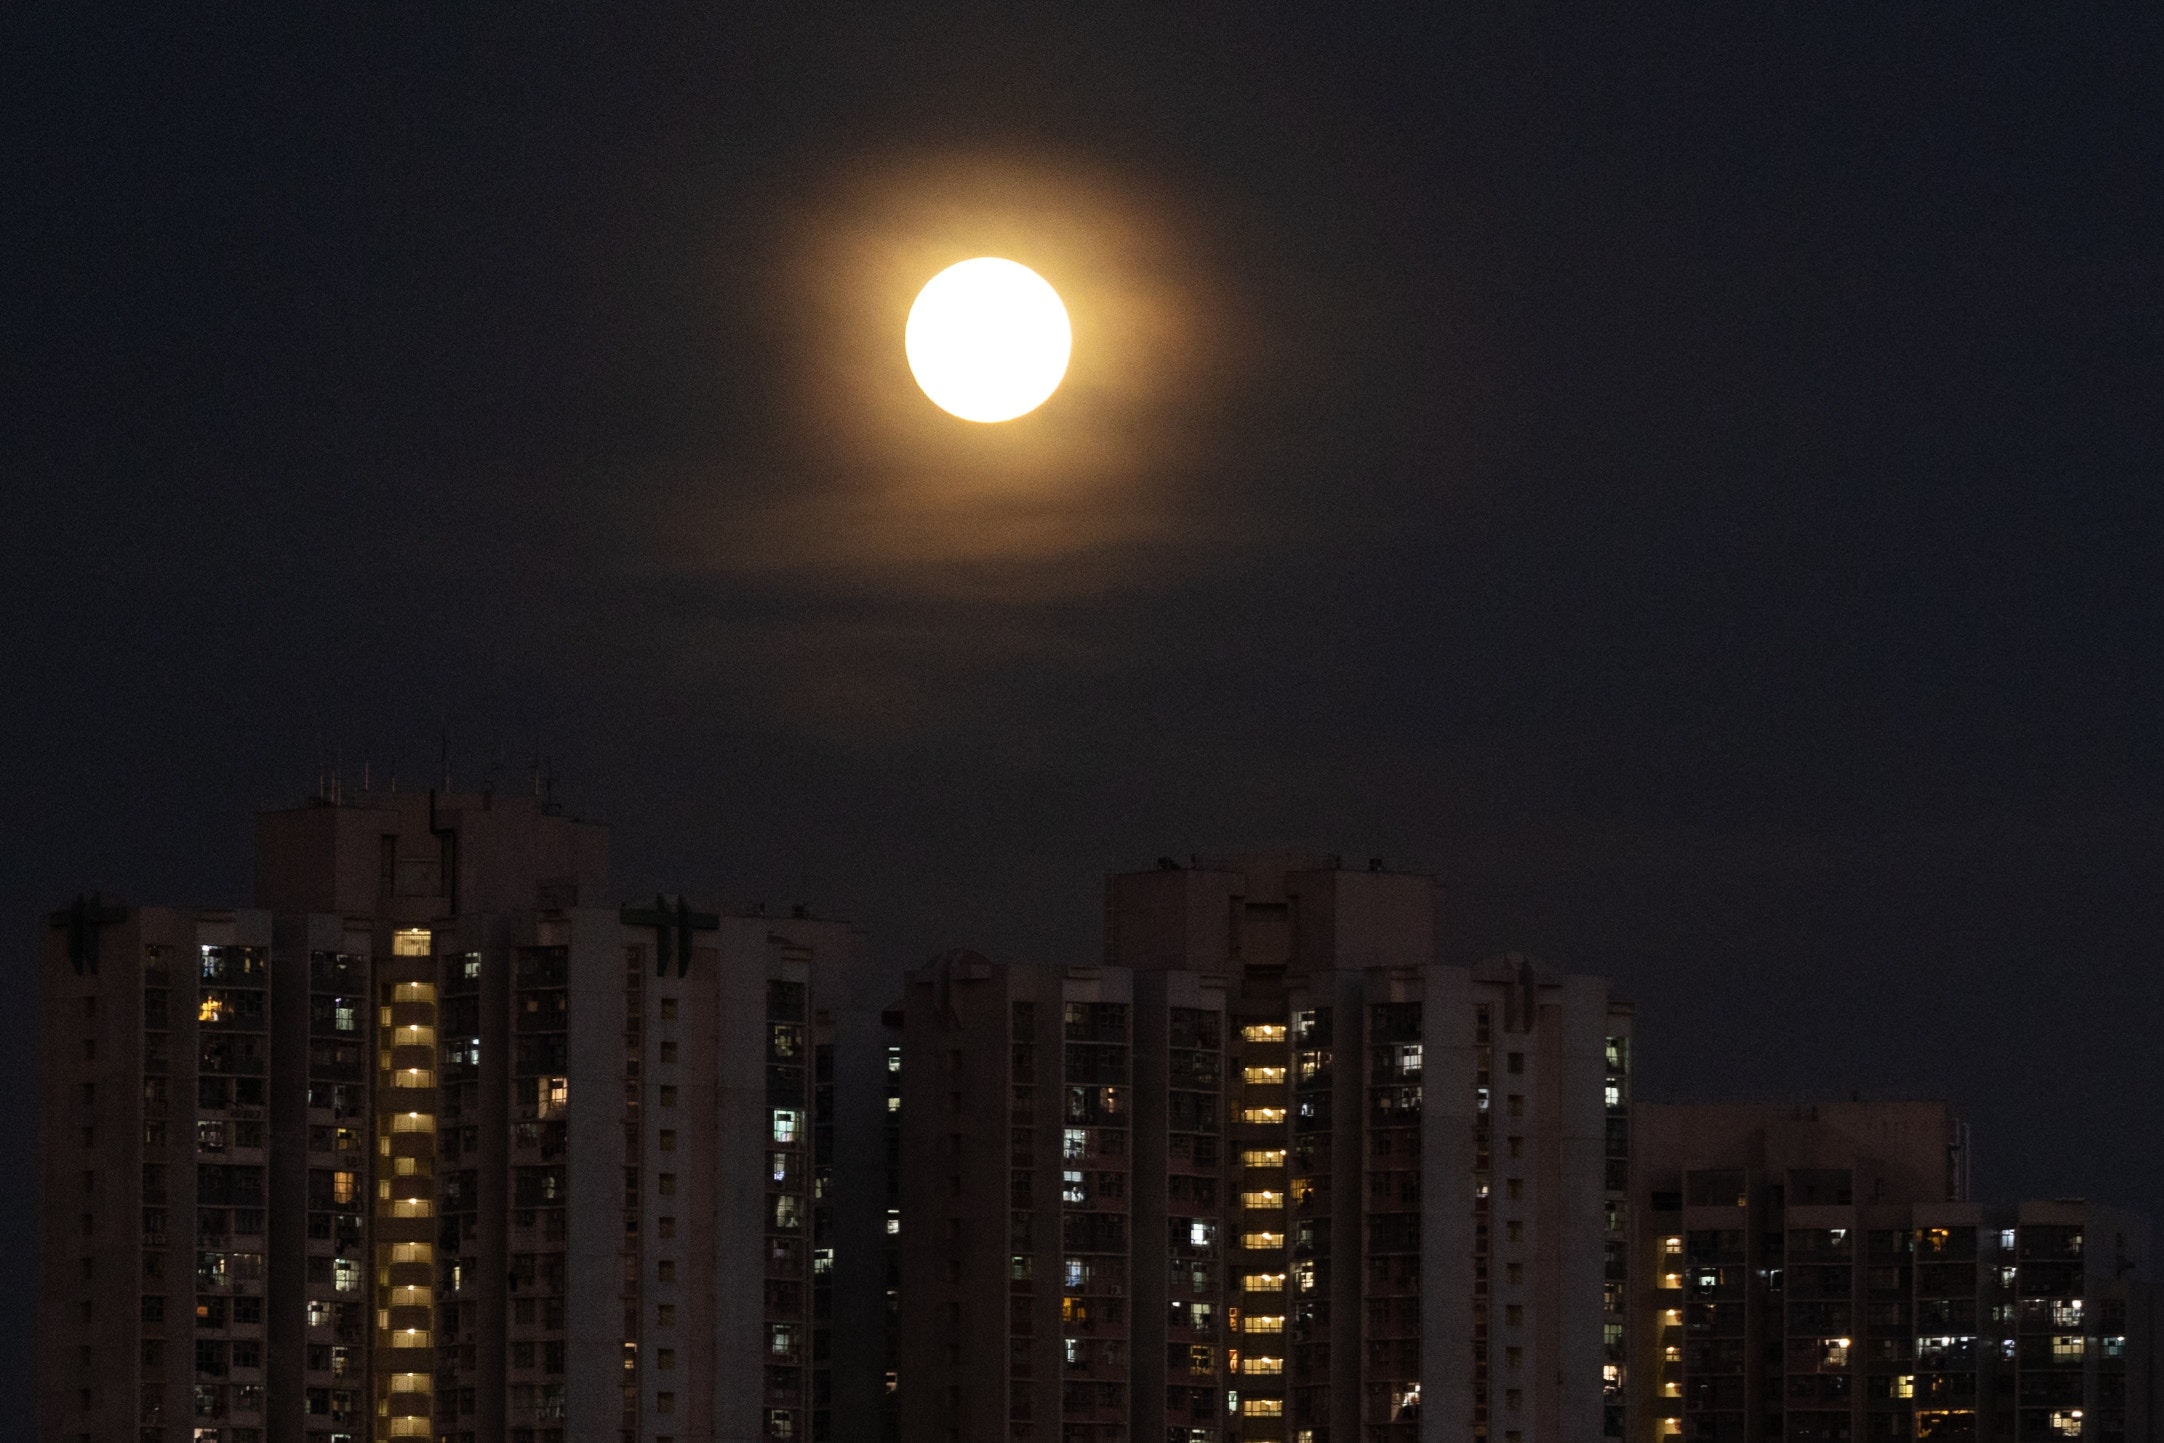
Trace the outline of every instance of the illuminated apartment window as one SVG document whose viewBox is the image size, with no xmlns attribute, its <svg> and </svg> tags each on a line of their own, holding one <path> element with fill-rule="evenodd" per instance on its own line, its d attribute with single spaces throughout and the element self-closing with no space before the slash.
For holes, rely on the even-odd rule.
<svg viewBox="0 0 2164 1443">
<path fill-rule="evenodd" d="M 1281 1292 L 1285 1289 L 1286 1273 L 1247 1273 L 1242 1276 L 1242 1290 L 1249 1292 Z"/>
<path fill-rule="evenodd" d="M 1282 1417 L 1284 1406 L 1282 1399 L 1247 1399 L 1240 1402 L 1240 1409 L 1242 1416 L 1255 1417 Z"/>
<path fill-rule="evenodd" d="M 406 1112 L 393 1115 L 392 1128 L 393 1133 L 433 1133 L 436 1129 L 436 1119 L 434 1115 L 418 1112 Z"/>
<path fill-rule="evenodd" d="M 1281 1148 L 1249 1148 L 1242 1151 L 1243 1166 L 1267 1168 L 1283 1167 L 1286 1163 L 1287 1151 Z"/>
<path fill-rule="evenodd" d="M 434 1260 L 433 1245 L 425 1242 L 400 1242 L 392 1246 L 391 1259 L 392 1263 L 428 1263 Z"/>
<path fill-rule="evenodd" d="M 396 930 L 393 935 L 393 955 L 401 957 L 427 957 L 431 955 L 431 932 L 427 929 L 414 928 Z M 396 1000 L 433 1000 L 433 989 L 430 989 L 430 998 L 409 998 L 401 996 Z"/>
<path fill-rule="evenodd" d="M 422 1393 L 430 1391 L 428 1374 L 417 1372 L 400 1372 L 392 1374 L 390 1384 L 390 1392 L 395 1393 Z"/>
<path fill-rule="evenodd" d="M 1287 1069 L 1282 1066 L 1248 1066 L 1243 1068 L 1243 1082 L 1252 1085 L 1270 1085 L 1283 1084 L 1286 1078 Z"/>
<path fill-rule="evenodd" d="M 2054 1361 L 2063 1362 L 2073 1361 L 2077 1362 L 2083 1358 L 2085 1339 L 2080 1335 L 2057 1335 L 2052 1338 L 2052 1354 Z"/>
<path fill-rule="evenodd" d="M 1251 1124 L 1282 1124 L 1287 1116 L 1287 1109 L 1282 1107 L 1249 1107 L 1242 1110 L 1242 1121 Z"/>
<path fill-rule="evenodd" d="M 786 1144 L 794 1142 L 797 1138 L 800 1121 L 800 1112 L 796 1109 L 773 1109 L 771 1134 L 773 1142 Z"/>
<path fill-rule="evenodd" d="M 416 1089 L 433 1087 L 435 1082 L 433 1069 L 417 1068 L 402 1068 L 394 1071 L 392 1081 L 394 1087 Z"/>
<path fill-rule="evenodd" d="M 1263 1230 L 1249 1232 L 1242 1234 L 1242 1246 L 1250 1250 L 1275 1250 L 1284 1247 L 1285 1235 L 1280 1232 Z"/>
<path fill-rule="evenodd" d="M 1286 1199 L 1282 1192 L 1272 1189 L 1243 1191 L 1241 1195 L 1242 1205 L 1250 1209 L 1282 1209 Z"/>
<path fill-rule="evenodd" d="M 1283 1373 L 1283 1359 L 1274 1357 L 1246 1356 L 1240 1360 L 1240 1373 L 1247 1375 L 1278 1375 Z"/>
<path fill-rule="evenodd" d="M 434 1046 L 436 1039 L 435 1028 L 414 1023 L 397 1027 L 394 1032 L 393 1045 L 401 1047 L 412 1046 Z"/>
<path fill-rule="evenodd" d="M 427 1329 L 408 1328 L 391 1331 L 390 1344 L 393 1348 L 426 1348 L 431 1346 L 431 1334 Z"/>
<path fill-rule="evenodd" d="M 1250 1024 L 1242 1026 L 1241 1033 L 1243 1040 L 1250 1042 L 1284 1042 L 1287 1037 L 1287 1028 L 1282 1024 Z"/>
<path fill-rule="evenodd" d="M 429 1218 L 434 1216 L 432 1200 L 424 1198 L 393 1199 L 389 1215 L 395 1218 Z"/>
<path fill-rule="evenodd" d="M 1247 1333 L 1264 1334 L 1279 1334 L 1285 1331 L 1285 1318 L 1281 1315 L 1263 1315 L 1249 1314 L 1242 1319 L 1242 1330 Z"/>
</svg>

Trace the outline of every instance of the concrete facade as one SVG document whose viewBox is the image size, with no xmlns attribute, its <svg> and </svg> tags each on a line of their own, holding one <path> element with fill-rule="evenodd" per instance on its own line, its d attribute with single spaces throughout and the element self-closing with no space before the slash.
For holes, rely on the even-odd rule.
<svg viewBox="0 0 2164 1443">
<path fill-rule="evenodd" d="M 1709 1104 L 1640 1105 L 1636 1193 L 1643 1201 L 1632 1297 L 1634 1347 L 1648 1363 L 1631 1377 L 1631 1436 L 1646 1443 L 1675 1438 L 1710 1443 L 1804 1440 L 2150 1440 L 2152 1433 L 2153 1342 L 2147 1223 L 2139 1217 L 2075 1200 L 1992 1205 L 1967 1198 L 1967 1131 L 1943 1103 L 1857 1102 L 1807 1105 Z"/>
<path fill-rule="evenodd" d="M 44 928 L 39 1437 L 52 1443 L 355 1443 L 431 1437 L 443 1443 L 658 1443 L 894 1436 L 893 1342 L 899 1174 L 899 989 L 846 922 L 703 912 L 674 897 L 618 908 L 607 903 L 607 833 L 532 799 L 419 793 L 318 801 L 258 818 L 259 910 L 226 913 L 121 907 L 86 898 Z"/>
<path fill-rule="evenodd" d="M 1518 957 L 1457 969 L 1438 960 L 1432 879 L 1299 857 L 1253 857 L 1124 875 L 1108 883 L 1106 966 L 1044 968 L 952 954 L 912 973 L 908 995 L 905 1217 L 916 1234 L 904 1266 L 904 1435 L 1043 1439 L 1407 1443 L 1430 1439 L 1583 1440 L 1622 1426 L 1602 1369 L 1622 1349 L 1619 1293 L 1611 1343 L 1602 1272 L 1623 1269 L 1630 1017 L 1598 979 L 1557 974 Z"/>
</svg>

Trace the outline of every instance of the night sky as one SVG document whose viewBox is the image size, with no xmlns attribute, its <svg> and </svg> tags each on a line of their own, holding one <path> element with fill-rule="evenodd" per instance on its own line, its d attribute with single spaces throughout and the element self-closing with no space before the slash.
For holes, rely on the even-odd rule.
<svg viewBox="0 0 2164 1443">
<path fill-rule="evenodd" d="M 12 7 L 0 25 L 0 817 L 0 935 L 24 976 L 39 913 L 90 887 L 143 903 L 244 903 L 251 809 L 305 796 L 323 765 L 423 783 L 447 734 L 457 783 L 526 789 L 543 754 L 571 811 L 615 823 L 620 891 L 793 904 L 860 919 L 897 964 L 958 944 L 1025 961 L 1093 958 L 1102 874 L 1193 852 L 1292 846 L 1438 872 L 1453 962 L 1512 947 L 1609 978 L 1639 1005 L 1643 1096 L 1946 1096 L 1975 1124 L 1977 1191 L 2164 1205 L 2158 1138 L 2163 770 L 2164 10 L 2135 7 L 1609 6 L 1546 19 L 1458 6 L 777 6 Z M 914 391 L 899 343 L 910 294 L 944 263 L 992 252 L 1037 266 L 1075 313 L 1075 370 L 1044 410 L 1004 428 L 952 421 Z M 0 1209 L 32 1205 L 31 1008 L 0 1013 L 11 1155 Z M 27 1406 L 30 1294 L 0 1299 L 0 1407 Z"/>
</svg>

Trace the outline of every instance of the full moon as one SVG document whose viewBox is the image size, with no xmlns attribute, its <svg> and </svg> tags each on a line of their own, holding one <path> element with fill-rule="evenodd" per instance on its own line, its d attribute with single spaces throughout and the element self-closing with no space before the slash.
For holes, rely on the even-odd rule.
<svg viewBox="0 0 2164 1443">
<path fill-rule="evenodd" d="M 905 331 L 905 352 L 916 382 L 936 405 L 961 419 L 986 423 L 1008 421 L 1036 409 L 1056 390 L 1065 374 L 1073 340 L 1067 311 L 1054 288 L 1030 268 L 1006 259 L 979 257 L 951 265 L 927 282 L 912 305 Z"/>
</svg>

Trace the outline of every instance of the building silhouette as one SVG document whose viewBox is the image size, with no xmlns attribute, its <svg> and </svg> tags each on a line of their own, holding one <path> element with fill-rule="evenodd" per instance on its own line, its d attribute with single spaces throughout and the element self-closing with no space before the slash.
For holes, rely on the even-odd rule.
<svg viewBox="0 0 2164 1443">
<path fill-rule="evenodd" d="M 51 918 L 43 949 L 39 1436 L 54 1443 L 346 1443 L 407 1438 L 524 1443 L 890 1436 L 900 1038 L 887 1025 L 895 990 L 847 923 L 703 911 L 676 897 L 608 906 L 607 832 L 532 798 L 424 792 L 328 799 L 258 817 L 257 908 L 233 911 L 114 906 L 89 897 Z"/>
<path fill-rule="evenodd" d="M 1637 1110 L 1638 1182 L 1647 1205 L 1634 1242 L 1633 1347 L 1649 1363 L 1632 1378 L 1632 1437 L 1647 1442 L 1756 1443 L 1760 1440 L 1981 1440 L 2025 1443 L 2080 1438 L 2118 1443 L 2151 1439 L 2152 1340 L 2146 1220 L 2077 1200 L 1989 1205 L 1968 1198 L 1968 1131 L 1942 1103 L 1855 1102 L 1808 1105 L 1641 1104 Z"/>
<path fill-rule="evenodd" d="M 2146 1221 L 2078 1200 L 1986 1205 L 1969 1197 L 1967 1132 L 1942 1103 L 1654 1104 L 1634 1101 L 1634 1014 L 1603 982 L 1512 954 L 1447 964 L 1432 877 L 1293 854 L 1170 862 L 1107 880 L 1103 955 L 1084 963 L 945 953 L 902 976 L 847 922 L 609 894 L 608 832 L 541 799 L 444 790 L 320 797 L 258 816 L 256 906 L 232 911 L 125 905 L 85 895 L 41 926 L 38 1438 L 44 1443 L 1158 1443 L 1759 1443 L 2153 1440 L 2154 1337 Z"/>
<path fill-rule="evenodd" d="M 1623 1409 L 1604 1381 L 1604 1349 L 1620 1346 L 1622 1296 L 1602 1284 L 1627 1265 L 1629 1013 L 1599 981 L 1504 957 L 1467 970 L 1438 960 L 1433 879 L 1317 858 L 1251 857 L 1116 876 L 1108 884 L 1105 964 L 1085 967 L 1018 964 L 953 953 L 912 973 L 906 1007 L 903 1436 L 914 1439 L 1084 1443 L 1280 1440 L 1295 1443 L 1407 1443 L 1441 1436 L 1574 1442 L 1622 1432 Z"/>
</svg>

